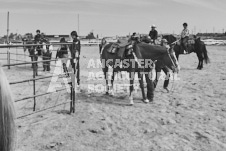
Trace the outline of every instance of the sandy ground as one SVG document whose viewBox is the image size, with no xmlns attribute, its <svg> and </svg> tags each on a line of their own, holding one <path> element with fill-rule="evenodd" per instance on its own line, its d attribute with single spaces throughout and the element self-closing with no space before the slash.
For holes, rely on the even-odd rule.
<svg viewBox="0 0 226 151">
<path fill-rule="evenodd" d="M 69 108 L 68 104 L 56 107 L 47 111 L 38 113 L 22 118 L 16 120 L 18 133 L 17 140 L 17 151 L 101 151 L 105 150 L 116 151 L 192 151 L 226 151 L 226 72 L 225 68 L 226 64 L 226 46 L 208 46 L 207 48 L 212 64 L 204 65 L 204 69 L 200 71 L 196 69 L 198 62 L 196 54 L 192 54 L 180 57 L 181 70 L 179 74 L 180 79 L 170 83 L 169 88 L 171 92 L 167 93 L 162 89 L 163 81 L 160 81 L 155 91 L 154 103 L 145 104 L 141 101 L 142 97 L 139 89 L 135 95 L 135 106 L 128 106 L 129 100 L 126 88 L 121 92 L 117 92 L 114 97 L 104 95 L 104 93 L 88 93 L 87 84 L 105 84 L 103 80 L 88 79 L 89 72 L 95 72 L 102 71 L 99 69 L 87 68 L 88 64 L 90 58 L 98 59 L 98 47 L 82 47 L 81 72 L 82 93 L 76 95 L 76 109 L 74 114 L 68 114 Z M 57 104 L 62 103 L 69 99 L 70 94 L 65 91 L 37 98 L 37 110 L 41 110 Z M 9 70 L 4 68 L 8 76 L 9 82 L 32 78 L 31 66 L 27 66 L 13 67 Z M 14 96 L 17 99 L 32 95 L 32 82 L 22 83 L 24 84 L 11 85 Z M 33 99 L 15 103 L 18 118 L 23 115 L 32 113 L 33 105 Z M 50 79 L 37 81 L 36 92 L 39 94 L 46 92 L 50 83 Z M 51 75 L 51 73 L 44 73 L 39 65 L 40 76 Z M 128 84 L 128 81 L 116 81 L 116 83 L 124 83 Z M 22 60 L 25 57 L 21 56 Z"/>
</svg>

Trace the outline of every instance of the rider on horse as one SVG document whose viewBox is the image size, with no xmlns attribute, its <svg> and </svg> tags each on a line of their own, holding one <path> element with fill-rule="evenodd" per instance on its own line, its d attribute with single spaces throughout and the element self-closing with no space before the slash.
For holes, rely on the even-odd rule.
<svg viewBox="0 0 226 151">
<path fill-rule="evenodd" d="M 156 44 L 156 40 L 158 36 L 158 33 L 156 29 L 156 26 L 154 24 L 150 27 L 152 28 L 150 32 L 149 33 L 149 37 L 150 37 L 153 44 Z"/>
<path fill-rule="evenodd" d="M 36 32 L 37 36 L 36 34 L 34 38 L 35 44 L 40 44 L 41 42 L 42 37 L 40 33 L 40 30 L 36 30 Z M 38 56 L 39 56 L 43 55 L 41 53 L 41 49 L 42 47 L 41 46 L 37 46 L 36 49 L 37 53 L 38 51 Z"/>
<path fill-rule="evenodd" d="M 40 30 L 36 30 L 36 34 L 34 38 L 35 41 L 38 42 L 42 39 L 41 38 Z"/>
<path fill-rule="evenodd" d="M 188 24 L 187 23 L 183 23 L 183 26 L 184 28 L 181 33 L 181 45 L 183 49 L 183 51 L 184 49 L 186 53 L 190 53 L 188 52 L 188 48 L 187 44 L 188 46 L 189 34 L 189 30 L 187 28 Z"/>
</svg>

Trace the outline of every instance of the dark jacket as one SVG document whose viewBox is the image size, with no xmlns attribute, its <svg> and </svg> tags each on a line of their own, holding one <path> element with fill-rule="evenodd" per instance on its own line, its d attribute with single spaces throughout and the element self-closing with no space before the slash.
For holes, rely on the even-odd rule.
<svg viewBox="0 0 226 151">
<path fill-rule="evenodd" d="M 156 30 L 151 30 L 149 33 L 149 37 L 150 35 L 151 39 L 156 40 L 158 36 L 158 32 Z"/>
<path fill-rule="evenodd" d="M 74 55 L 77 51 L 80 56 L 80 53 L 81 47 L 80 40 L 76 39 L 73 39 L 73 43 L 70 47 L 70 50 L 73 57 L 73 53 Z"/>
<path fill-rule="evenodd" d="M 41 40 L 41 36 L 42 35 L 38 34 L 37 35 L 36 34 L 34 38 L 35 42 L 40 42 Z"/>
<path fill-rule="evenodd" d="M 58 50 L 56 54 L 56 58 L 59 57 L 59 58 L 63 58 L 64 53 L 65 54 L 68 54 L 67 47 L 67 45 L 62 45 L 60 49 Z"/>
</svg>

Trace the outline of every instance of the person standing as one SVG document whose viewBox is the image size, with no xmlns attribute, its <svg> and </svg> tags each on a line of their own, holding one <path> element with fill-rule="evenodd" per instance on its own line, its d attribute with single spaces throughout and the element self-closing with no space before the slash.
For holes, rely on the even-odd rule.
<svg viewBox="0 0 226 151">
<path fill-rule="evenodd" d="M 67 42 L 64 37 L 60 39 L 60 43 L 64 43 L 64 44 L 61 44 L 57 51 L 56 55 L 56 59 L 58 58 L 62 59 L 63 70 L 66 75 L 69 76 L 68 70 L 66 65 L 67 63 L 67 59 L 65 59 L 69 57 L 68 52 L 68 45 L 66 44 L 65 43 L 67 43 Z"/>
<path fill-rule="evenodd" d="M 45 49 L 43 49 L 43 55 L 42 53 L 43 57 L 43 60 L 51 60 L 52 56 L 52 44 L 51 46 L 49 42 L 48 41 L 45 45 Z M 50 61 L 46 61 L 48 62 L 43 62 L 43 71 L 50 71 Z"/>
<path fill-rule="evenodd" d="M 187 44 L 188 46 L 189 35 L 189 31 L 187 27 L 189 25 L 187 23 L 183 23 L 183 28 L 184 28 L 181 33 L 181 45 L 183 49 L 185 52 L 183 53 L 189 53 L 188 51 L 188 47 Z"/>
<path fill-rule="evenodd" d="M 165 74 L 166 75 L 165 78 L 164 82 L 163 87 L 167 92 L 169 92 L 168 85 L 169 85 L 170 73 L 169 69 L 165 66 L 162 66 L 162 63 L 157 61 L 155 66 L 156 74 L 155 80 L 153 81 L 154 85 L 154 88 L 156 88 L 158 82 L 161 76 L 161 72 L 162 70 Z M 165 47 L 166 49 L 170 49 L 170 45 L 169 47 L 168 42 L 166 39 L 162 39 L 161 44 L 161 46 Z"/>
<path fill-rule="evenodd" d="M 151 27 L 151 31 L 149 33 L 149 38 L 150 38 L 152 43 L 155 44 L 156 44 L 156 40 L 158 37 L 158 33 L 156 29 L 156 26 L 153 24 Z"/>
<path fill-rule="evenodd" d="M 71 62 L 73 70 L 74 68 L 74 73 L 76 73 L 76 75 L 75 75 L 77 79 L 77 90 L 80 91 L 80 66 L 79 61 L 80 57 L 81 47 L 80 41 L 76 31 L 73 31 L 72 30 L 71 35 L 73 42 L 71 46 L 70 45 L 71 59 L 72 57 Z"/>
</svg>

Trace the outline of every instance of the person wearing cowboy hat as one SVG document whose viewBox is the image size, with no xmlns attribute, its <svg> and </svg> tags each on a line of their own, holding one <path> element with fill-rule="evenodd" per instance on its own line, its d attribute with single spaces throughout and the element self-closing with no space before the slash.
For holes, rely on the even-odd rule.
<svg viewBox="0 0 226 151">
<path fill-rule="evenodd" d="M 183 49 L 185 52 L 186 53 L 188 53 L 188 47 L 187 47 L 189 36 L 189 30 L 187 28 L 188 24 L 187 23 L 183 23 L 183 28 L 184 28 L 181 33 L 181 45 Z"/>
<path fill-rule="evenodd" d="M 158 33 L 156 29 L 156 26 L 153 24 L 153 25 L 149 27 L 151 27 L 151 31 L 149 33 L 149 37 L 151 38 L 151 42 L 154 44 L 156 44 L 156 42 L 155 42 L 158 36 Z"/>
</svg>

